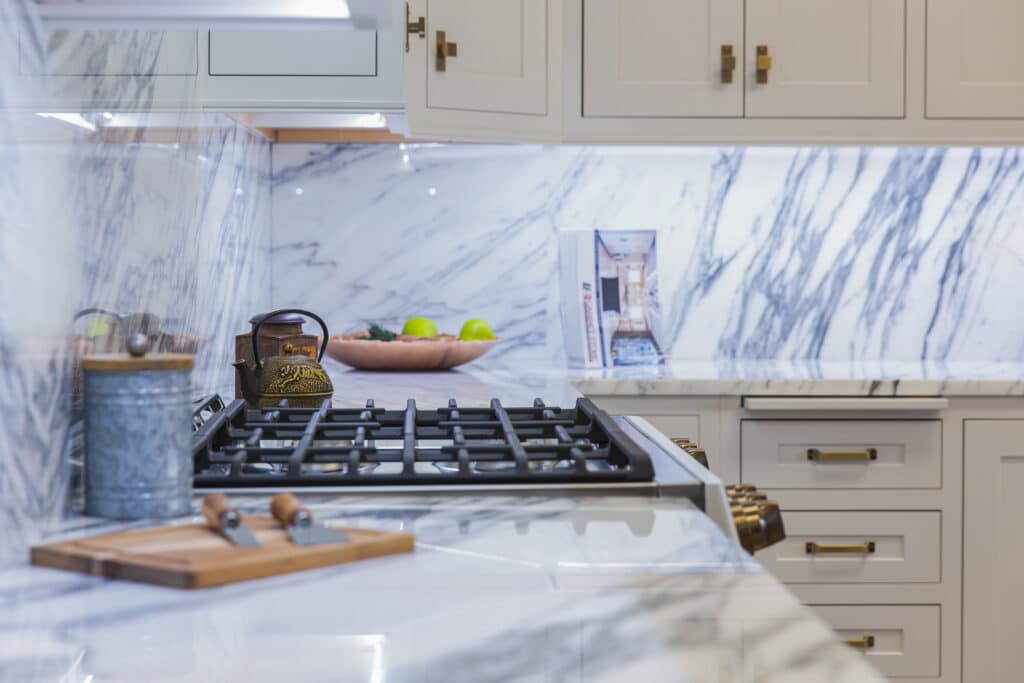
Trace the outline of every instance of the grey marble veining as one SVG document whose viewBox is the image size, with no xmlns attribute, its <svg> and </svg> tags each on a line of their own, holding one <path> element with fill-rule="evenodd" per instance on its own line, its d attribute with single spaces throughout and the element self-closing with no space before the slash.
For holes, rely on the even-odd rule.
<svg viewBox="0 0 1024 683">
<path fill-rule="evenodd" d="M 96 134 L 66 122 L 38 116 L 30 103 L 48 101 L 70 83 L 124 109 L 146 111 L 158 97 L 155 78 L 120 65 L 159 63 L 166 69 L 187 56 L 154 32 L 123 33 L 113 45 L 88 36 L 76 41 L 41 30 L 29 0 L 0 3 L 0 529 L 0 563 L 24 560 L 25 545 L 64 511 L 69 471 L 67 462 L 75 436 L 69 437 L 74 363 L 83 346 L 71 336 L 83 336 L 86 320 L 73 329 L 72 320 L 79 308 L 98 306 L 128 313 L 148 311 L 160 317 L 168 330 L 201 340 L 194 379 L 198 391 L 227 390 L 231 385 L 232 338 L 253 312 L 269 305 L 269 144 L 224 116 L 193 113 L 164 114 L 160 131 L 110 130 Z M 93 73 L 125 73 L 116 77 L 46 77 L 45 72 L 63 72 L 77 63 Z M 183 78 L 181 84 L 187 93 L 195 80 Z"/>
<path fill-rule="evenodd" d="M 279 680 L 377 682 L 524 681 L 737 683 L 749 681 L 875 683 L 883 680 L 863 657 L 840 643 L 832 632 L 788 591 L 719 531 L 705 515 L 685 503 L 640 499 L 380 496 L 306 497 L 316 516 L 328 523 L 413 532 L 418 540 L 415 552 L 192 593 L 36 568 L 0 570 L 0 679 L 29 682 L 61 680 L 141 681 L 155 672 L 178 681 L 272 682 Z M 70 519 L 64 531 L 75 536 L 124 526 Z M 268 497 L 238 498 L 242 512 L 264 512 Z"/>
<path fill-rule="evenodd" d="M 354 330 L 370 319 L 397 326 L 411 315 L 428 315 L 453 332 L 467 317 L 489 318 L 505 342 L 493 354 L 563 363 L 556 263 L 557 229 L 582 227 L 658 229 L 660 290 L 671 338 L 666 344 L 674 360 L 967 361 L 1024 361 L 1024 320 L 1012 313 L 1012 295 L 1024 276 L 1024 170 L 1019 149 L 869 148 L 782 148 L 778 149 L 432 145 L 279 145 L 274 148 L 273 220 L 274 302 L 283 305 L 303 303 L 321 312 L 338 331 Z"/>
</svg>

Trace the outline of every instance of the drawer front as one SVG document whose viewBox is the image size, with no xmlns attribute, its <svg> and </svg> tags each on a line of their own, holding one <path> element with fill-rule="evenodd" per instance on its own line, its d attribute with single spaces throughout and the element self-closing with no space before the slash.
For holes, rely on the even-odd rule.
<svg viewBox="0 0 1024 683">
<path fill-rule="evenodd" d="M 741 429 L 741 463 L 743 480 L 756 484 L 761 489 L 777 489 L 941 488 L 941 420 L 886 421 L 882 420 L 744 420 Z"/>
<path fill-rule="evenodd" d="M 782 511 L 787 539 L 758 553 L 756 558 L 781 581 L 788 583 L 927 583 L 941 581 L 941 513 L 937 511 Z"/>
<path fill-rule="evenodd" d="M 840 639 L 851 643 L 868 658 L 870 662 L 884 674 L 891 677 L 938 677 L 940 672 L 940 606 L 934 605 L 898 606 L 880 605 L 810 605 L 812 609 L 835 630 Z"/>
</svg>

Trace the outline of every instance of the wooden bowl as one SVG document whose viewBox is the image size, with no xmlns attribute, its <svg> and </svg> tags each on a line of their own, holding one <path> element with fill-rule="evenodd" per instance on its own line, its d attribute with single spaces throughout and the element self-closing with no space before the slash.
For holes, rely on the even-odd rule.
<svg viewBox="0 0 1024 683">
<path fill-rule="evenodd" d="M 447 370 L 474 360 L 482 356 L 497 344 L 499 340 L 479 341 L 460 341 L 451 337 L 431 340 L 397 340 L 388 342 L 361 338 L 357 335 L 334 335 L 328 340 L 327 354 L 333 358 L 356 369 L 369 370 L 399 370 L 408 371 Z"/>
</svg>

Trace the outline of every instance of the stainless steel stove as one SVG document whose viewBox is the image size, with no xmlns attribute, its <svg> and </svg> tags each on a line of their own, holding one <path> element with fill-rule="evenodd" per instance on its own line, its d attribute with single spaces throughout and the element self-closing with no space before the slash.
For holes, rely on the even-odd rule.
<svg viewBox="0 0 1024 683">
<path fill-rule="evenodd" d="M 345 493 L 434 493 L 452 495 L 499 491 L 504 494 L 652 496 L 685 498 L 710 515 L 730 536 L 736 533 L 724 486 L 716 476 L 640 418 L 612 417 L 583 397 L 572 408 L 550 407 L 538 399 L 529 407 L 505 407 L 495 398 L 488 407 L 460 407 L 454 399 L 443 408 L 423 409 L 410 399 L 404 409 L 388 410 L 368 401 L 364 408 L 332 408 L 328 400 L 318 408 L 291 408 L 284 402 L 274 409 L 252 410 L 241 399 L 226 404 L 216 395 L 198 402 L 193 419 L 194 487 L 229 492 L 278 490 Z"/>
</svg>

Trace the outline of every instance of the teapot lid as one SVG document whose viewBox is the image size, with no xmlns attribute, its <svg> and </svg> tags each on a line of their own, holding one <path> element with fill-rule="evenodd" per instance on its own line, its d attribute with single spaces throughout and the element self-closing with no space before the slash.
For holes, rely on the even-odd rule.
<svg viewBox="0 0 1024 683">
<path fill-rule="evenodd" d="M 292 313 L 284 313 L 268 318 L 266 313 L 256 315 L 249 319 L 249 323 L 254 326 L 258 324 L 262 321 L 265 324 L 300 324 L 305 322 L 305 318 L 300 315 Z"/>
</svg>

